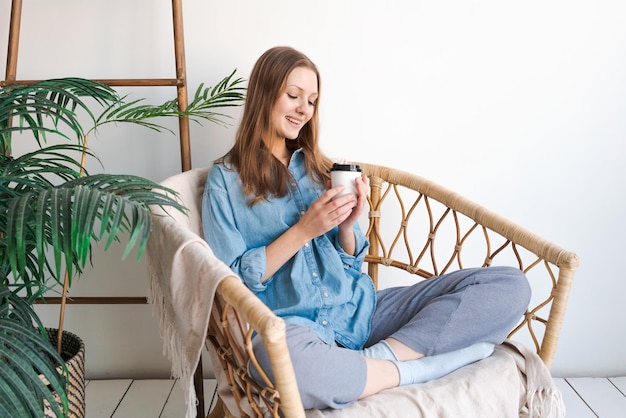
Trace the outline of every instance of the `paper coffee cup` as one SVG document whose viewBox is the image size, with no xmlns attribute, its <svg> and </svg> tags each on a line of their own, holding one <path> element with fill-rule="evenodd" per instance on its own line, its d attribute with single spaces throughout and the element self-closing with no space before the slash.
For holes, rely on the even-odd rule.
<svg viewBox="0 0 626 418">
<path fill-rule="evenodd" d="M 350 164 L 340 164 L 334 163 L 330 171 L 332 188 L 340 185 L 344 186 L 344 190 L 339 194 L 334 197 L 342 196 L 349 193 L 352 193 L 356 195 L 356 188 L 355 179 L 362 176 L 362 170 L 358 165 Z"/>
</svg>

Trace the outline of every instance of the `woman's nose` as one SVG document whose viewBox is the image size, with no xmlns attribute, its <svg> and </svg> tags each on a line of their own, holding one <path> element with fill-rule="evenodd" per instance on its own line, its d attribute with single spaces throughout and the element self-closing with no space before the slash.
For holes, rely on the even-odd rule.
<svg viewBox="0 0 626 418">
<path fill-rule="evenodd" d="M 297 107 L 296 110 L 299 113 L 303 115 L 307 115 L 311 113 L 313 113 L 312 112 L 309 107 L 308 102 L 307 100 L 303 100 L 299 102 Z"/>
<path fill-rule="evenodd" d="M 296 109 L 297 112 L 301 114 L 305 114 L 305 104 L 301 101 L 300 100 Z"/>
</svg>

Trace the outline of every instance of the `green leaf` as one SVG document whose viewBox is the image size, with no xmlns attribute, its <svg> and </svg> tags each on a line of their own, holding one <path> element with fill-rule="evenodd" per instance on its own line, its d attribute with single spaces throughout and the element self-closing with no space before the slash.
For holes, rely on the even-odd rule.
<svg viewBox="0 0 626 418">
<path fill-rule="evenodd" d="M 3 88 L 0 93 L 0 121 L 8 121 L 11 117 L 19 119 L 16 128 L 9 127 L 5 122 L 0 125 L 0 133 L 4 140 L 2 144 L 2 154 L 11 149 L 9 133 L 15 131 L 30 131 L 40 145 L 46 138 L 46 133 L 53 133 L 62 137 L 69 138 L 63 131 L 64 127 L 69 129 L 80 143 L 84 137 L 84 131 L 81 124 L 78 111 L 88 117 L 95 124 L 96 119 L 88 104 L 83 99 L 87 98 L 92 99 L 100 106 L 106 106 L 110 103 L 121 100 L 114 89 L 90 80 L 75 78 L 44 80 L 29 86 L 14 86 Z"/>
<path fill-rule="evenodd" d="M 25 272 L 26 259 L 27 227 L 25 222 L 27 218 L 25 214 L 28 208 L 27 199 L 11 200 L 9 207 L 8 221 L 6 236 L 9 241 L 7 247 L 12 270 L 19 276 L 24 276 Z M 28 198 L 27 194 L 25 197 Z"/>
<path fill-rule="evenodd" d="M 6 402 L 6 407 L 11 410 L 11 414 L 15 414 L 20 417 L 35 416 L 34 405 L 39 404 L 39 399 L 30 400 L 26 399 L 21 395 L 24 393 L 30 393 L 29 388 L 23 383 L 21 378 L 17 374 L 17 373 L 7 366 L 0 364 L 0 382 L 2 383 L 0 386 L 3 403 Z M 41 408 L 40 414 L 43 410 L 43 400 L 40 404 Z"/>
<path fill-rule="evenodd" d="M 21 298 L 9 291 L 8 286 L 0 284 L 0 413 L 8 409 L 12 416 L 39 417 L 43 415 L 44 399 L 48 400 L 57 416 L 65 416 L 64 411 L 68 410 L 66 390 L 65 365 L 48 340 L 45 331 L 32 308 Z M 55 398 L 52 391 L 56 392 L 61 400 L 61 408 Z M 40 379 L 40 375 L 44 376 L 50 384 L 50 388 Z M 61 365 L 61 374 L 57 369 L 57 365 Z"/>
</svg>

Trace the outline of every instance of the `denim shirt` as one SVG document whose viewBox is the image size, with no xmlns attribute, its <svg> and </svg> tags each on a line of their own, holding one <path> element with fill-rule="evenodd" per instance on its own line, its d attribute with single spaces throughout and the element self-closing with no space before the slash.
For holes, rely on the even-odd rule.
<svg viewBox="0 0 626 418">
<path fill-rule="evenodd" d="M 376 305 L 375 289 L 369 276 L 360 271 L 369 244 L 358 225 L 354 224 L 356 243 L 356 256 L 349 255 L 339 245 L 337 227 L 307 243 L 271 277 L 262 282 L 266 266 L 266 247 L 297 222 L 309 207 L 325 190 L 308 176 L 304 164 L 304 156 L 297 150 L 292 157 L 288 168 L 292 175 L 289 194 L 284 197 L 261 200 L 252 207 L 248 206 L 237 171 L 218 163 L 211 168 L 204 190 L 202 211 L 204 236 L 217 257 L 227 264 L 260 299 L 278 316 L 288 322 L 310 327 L 328 344 L 336 342 L 347 348 L 360 349 L 369 336 L 371 319 Z"/>
</svg>

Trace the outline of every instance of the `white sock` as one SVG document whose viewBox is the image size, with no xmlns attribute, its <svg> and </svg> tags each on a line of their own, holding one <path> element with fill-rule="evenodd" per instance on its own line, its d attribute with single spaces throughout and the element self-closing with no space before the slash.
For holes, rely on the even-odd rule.
<svg viewBox="0 0 626 418">
<path fill-rule="evenodd" d="M 390 346 L 383 339 L 377 343 L 369 347 L 363 349 L 361 352 L 365 357 L 379 359 L 388 360 L 396 362 L 398 359 Z"/>
<path fill-rule="evenodd" d="M 424 357 L 417 360 L 405 361 L 406 362 L 395 361 L 394 363 L 398 369 L 400 376 L 400 385 L 421 383 L 442 377 L 466 365 L 485 358 L 492 354 L 494 349 L 494 345 L 489 343 L 478 343 L 471 346 L 461 349 L 437 355 Z"/>
</svg>

